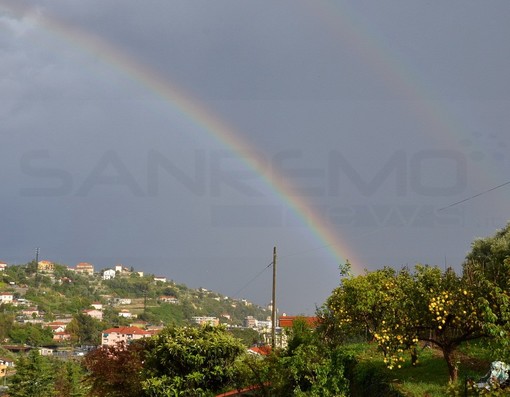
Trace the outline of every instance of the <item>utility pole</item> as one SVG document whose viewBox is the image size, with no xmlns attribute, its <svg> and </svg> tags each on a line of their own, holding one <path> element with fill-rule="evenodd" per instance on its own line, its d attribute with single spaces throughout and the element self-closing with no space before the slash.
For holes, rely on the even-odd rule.
<svg viewBox="0 0 510 397">
<path fill-rule="evenodd" d="M 272 349 L 274 350 L 276 346 L 276 318 L 277 314 L 276 305 L 276 263 L 277 259 L 276 250 L 276 245 L 273 250 L 273 259 L 272 263 L 273 267 L 273 273 L 272 296 L 272 331 L 271 329 L 272 335 L 271 333 L 272 339 Z"/>
</svg>

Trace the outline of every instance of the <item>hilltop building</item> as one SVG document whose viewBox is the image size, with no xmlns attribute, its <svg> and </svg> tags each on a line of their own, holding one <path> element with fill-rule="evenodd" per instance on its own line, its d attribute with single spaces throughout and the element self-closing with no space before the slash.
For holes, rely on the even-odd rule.
<svg viewBox="0 0 510 397">
<path fill-rule="evenodd" d="M 75 272 L 78 273 L 90 275 L 93 275 L 94 273 L 94 267 L 92 264 L 84 262 L 80 262 L 82 263 L 78 263 L 75 268 Z"/>
<path fill-rule="evenodd" d="M 53 272 L 54 270 L 54 263 L 53 263 L 50 261 L 44 260 L 42 260 L 38 262 L 37 269 L 40 272 Z"/>
</svg>

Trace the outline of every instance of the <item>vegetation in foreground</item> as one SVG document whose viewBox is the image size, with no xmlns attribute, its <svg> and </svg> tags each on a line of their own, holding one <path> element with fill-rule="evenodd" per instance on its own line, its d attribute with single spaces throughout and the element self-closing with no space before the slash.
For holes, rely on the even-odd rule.
<svg viewBox="0 0 510 397">
<path fill-rule="evenodd" d="M 354 277 L 347 266 L 341 268 L 341 282 L 318 312 L 319 323 L 317 328 L 311 329 L 305 321 L 297 321 L 289 332 L 288 347 L 274 351 L 267 357 L 249 356 L 240 341 L 221 327 L 168 327 L 157 336 L 116 349 L 102 348 L 89 353 L 78 367 L 75 362 L 59 363 L 33 353 L 18 360 L 17 373 L 11 377 L 10 397 L 29 396 L 34 379 L 38 381 L 37 396 L 62 396 L 126 397 L 135 396 L 159 397 L 180 396 L 209 397 L 228 390 L 240 390 L 249 386 L 256 386 L 249 394 L 255 396 L 418 396 L 509 395 L 495 383 L 489 383 L 489 389 L 475 389 L 467 378 L 478 379 L 488 371 L 491 360 L 509 361 L 510 277 L 510 224 L 492 237 L 475 241 L 459 275 L 450 269 L 444 271 L 437 267 L 418 265 L 413 269 L 405 268 L 399 271 L 386 268 Z"/>
</svg>

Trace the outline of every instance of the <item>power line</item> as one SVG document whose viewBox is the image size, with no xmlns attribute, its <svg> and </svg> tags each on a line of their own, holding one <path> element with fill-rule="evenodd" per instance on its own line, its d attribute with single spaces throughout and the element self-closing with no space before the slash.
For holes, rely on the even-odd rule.
<svg viewBox="0 0 510 397">
<path fill-rule="evenodd" d="M 234 294 L 233 295 L 235 298 L 241 292 L 245 289 L 252 283 L 261 275 L 270 267 L 273 265 L 273 262 L 271 262 L 263 269 L 257 274 L 252 278 L 242 287 Z"/>
<path fill-rule="evenodd" d="M 319 246 L 302 251 L 291 253 L 283 256 L 279 256 L 279 258 L 285 258 L 304 254 L 315 251 L 324 249 L 332 246 L 332 244 L 327 244 L 325 245 Z M 274 264 L 271 262 L 263 269 L 257 274 L 253 277 L 241 288 L 232 296 L 236 296 L 245 289 L 254 281 L 261 275 L 270 267 Z"/>
<path fill-rule="evenodd" d="M 446 206 L 439 209 L 438 208 L 438 212 L 443 210 L 457 205 L 473 199 L 500 188 L 510 184 L 510 181 L 508 181 L 504 183 L 474 195 Z"/>
<path fill-rule="evenodd" d="M 471 196 L 464 199 L 450 204 L 444 207 L 438 209 L 437 211 L 441 211 L 446 209 L 460 204 L 481 196 L 510 184 L 510 180 L 506 182 Z M 259 277 L 270 267 L 274 264 L 271 262 L 263 269 L 253 277 L 241 288 L 232 296 L 236 296 L 245 289 Z M 332 246 L 332 244 L 328 244 L 306 250 L 292 253 L 279 257 L 284 258 L 300 255 L 311 252 L 324 249 Z M 374 233 L 383 229 L 384 228 L 379 228 L 357 236 L 358 238 L 370 234 Z M 445 266 L 446 264 L 446 257 L 445 259 Z"/>
</svg>

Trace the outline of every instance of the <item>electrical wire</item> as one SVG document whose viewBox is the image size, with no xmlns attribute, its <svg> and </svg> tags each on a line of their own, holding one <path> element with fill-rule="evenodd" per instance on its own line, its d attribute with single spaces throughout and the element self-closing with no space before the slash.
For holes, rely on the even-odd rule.
<svg viewBox="0 0 510 397">
<path fill-rule="evenodd" d="M 252 278 L 242 287 L 234 294 L 233 293 L 233 297 L 237 297 L 241 291 L 242 292 L 245 289 L 259 277 L 270 267 L 273 265 L 273 262 L 272 262 L 268 265 Z"/>
<path fill-rule="evenodd" d="M 468 201 L 500 188 L 510 184 L 510 181 L 508 181 L 504 183 L 484 191 L 464 199 L 453 203 L 439 209 L 438 208 L 438 212 L 443 210 L 457 205 Z"/>
</svg>

